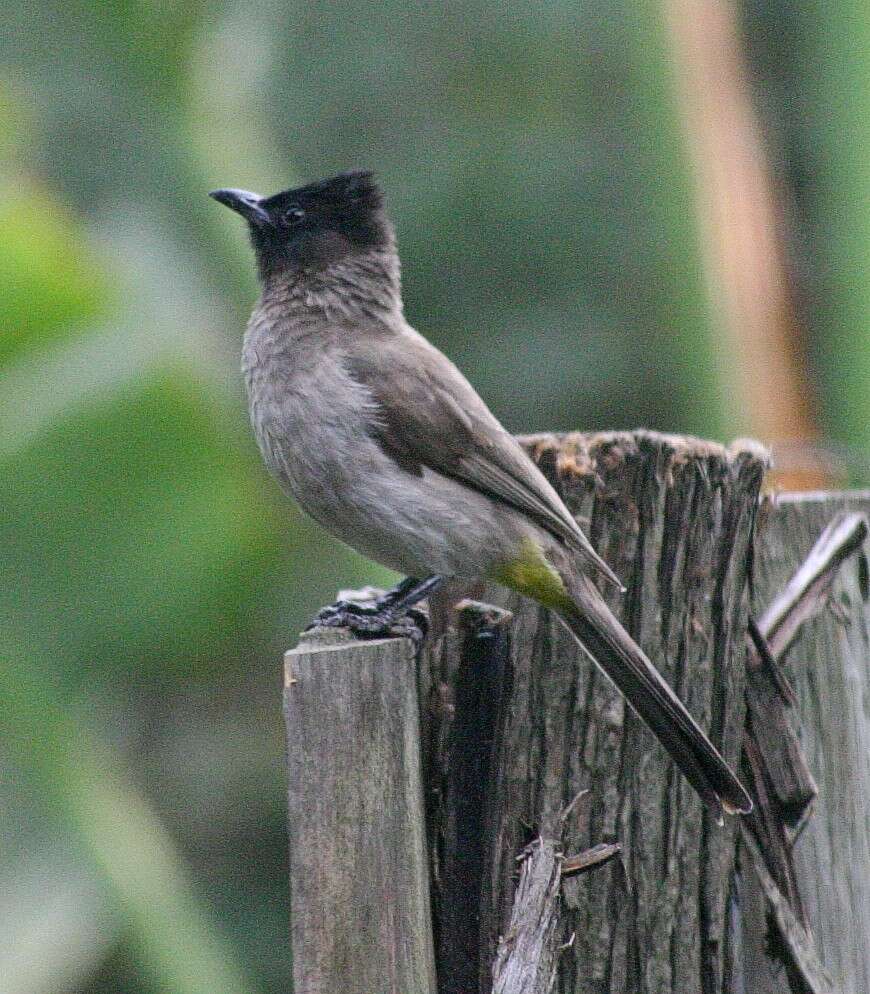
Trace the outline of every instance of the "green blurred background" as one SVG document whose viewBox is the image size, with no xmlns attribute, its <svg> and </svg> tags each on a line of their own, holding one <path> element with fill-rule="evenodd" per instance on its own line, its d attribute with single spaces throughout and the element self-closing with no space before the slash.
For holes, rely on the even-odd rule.
<svg viewBox="0 0 870 994">
<path fill-rule="evenodd" d="M 864 2 L 603 2 L 407 4 L 398 2 L 276 4 L 66 0 L 23 5 L 0 5 L 0 939 L 1 994 L 270 992 L 290 990 L 279 659 L 310 615 L 340 587 L 383 582 L 389 575 L 334 542 L 283 499 L 262 468 L 248 429 L 238 365 L 241 333 L 256 291 L 243 225 L 205 196 L 216 185 L 269 192 L 352 166 L 374 168 L 385 185 L 399 232 L 408 317 L 465 369 L 511 430 L 651 427 L 723 438 L 752 432 L 781 448 L 792 485 L 870 481 L 870 132 L 870 14 Z M 724 96 L 750 114 L 756 140 L 741 146 L 776 210 L 758 223 L 774 240 L 722 236 L 731 217 L 758 207 L 758 192 L 737 169 L 711 169 L 738 145 L 732 120 L 691 103 Z M 707 16 L 731 24 L 738 73 L 724 90 L 682 30 Z M 805 409 L 765 410 L 782 398 L 782 375 Z M 767 286 L 753 287 L 761 250 L 772 265 Z M 768 297 L 783 298 L 786 315 L 765 316 Z"/>
</svg>

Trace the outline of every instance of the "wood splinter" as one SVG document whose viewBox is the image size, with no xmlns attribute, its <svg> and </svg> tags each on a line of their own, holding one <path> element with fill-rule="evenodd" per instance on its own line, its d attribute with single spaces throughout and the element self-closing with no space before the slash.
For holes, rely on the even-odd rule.
<svg viewBox="0 0 870 994">
<path fill-rule="evenodd" d="M 618 843 L 601 843 L 574 856 L 563 858 L 561 865 L 561 876 L 565 877 L 582 874 L 607 863 L 622 852 L 622 846 Z"/>
</svg>

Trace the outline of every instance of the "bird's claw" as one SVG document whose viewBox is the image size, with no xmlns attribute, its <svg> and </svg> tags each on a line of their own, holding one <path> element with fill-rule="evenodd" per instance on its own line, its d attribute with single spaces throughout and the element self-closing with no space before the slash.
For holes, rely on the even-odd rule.
<svg viewBox="0 0 870 994">
<path fill-rule="evenodd" d="M 417 646 L 424 640 L 429 624 L 428 612 L 417 606 L 398 614 L 387 597 L 369 600 L 355 599 L 342 599 L 320 610 L 305 631 L 320 627 L 335 627 L 348 628 L 357 638 L 368 639 L 395 637 L 409 637 Z"/>
</svg>

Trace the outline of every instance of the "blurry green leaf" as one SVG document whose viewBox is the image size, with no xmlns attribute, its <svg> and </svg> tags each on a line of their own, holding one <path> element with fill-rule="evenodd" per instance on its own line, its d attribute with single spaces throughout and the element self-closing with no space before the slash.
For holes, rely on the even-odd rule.
<svg viewBox="0 0 870 994">
<path fill-rule="evenodd" d="M 73 220 L 54 199 L 35 189 L 19 189 L 13 192 L 7 188 L 0 202 L 0 287 L 0 366 L 22 349 L 42 345 L 62 337 L 106 312 L 106 301 L 110 296 L 108 279 Z"/>
<path fill-rule="evenodd" d="M 72 848 L 84 851 L 108 883 L 127 924 L 134 954 L 156 991 L 172 994 L 241 994 L 252 989 L 207 908 L 191 887 L 175 846 L 151 808 L 127 776 L 116 750 L 106 747 L 84 722 L 74 702 L 58 691 L 47 662 L 24 651 L 11 633 L 5 632 L 0 640 L 4 653 L 0 661 L 0 725 L 4 730 L 4 747 L 24 771 L 26 785 L 35 791 L 41 802 L 65 820 Z"/>
<path fill-rule="evenodd" d="M 51 831 L 40 831 L 51 820 L 44 817 L 45 806 L 32 803 L 21 787 L 21 770 L 9 762 L 8 749 L 4 757 L 4 774 L 11 775 L 13 792 L 8 782 L 0 784 L 0 801 L 9 815 L 27 818 L 26 829 L 18 839 L 4 839 L 0 859 L 0 919 L 3 923 L 3 941 L 0 945 L 0 977 L 4 994 L 56 994 L 60 991 L 81 990 L 118 942 L 122 922 L 108 887 L 80 852 L 72 852 L 67 832 L 54 821 Z"/>
<path fill-rule="evenodd" d="M 276 517 L 265 497 L 252 450 L 243 451 L 238 425 L 204 384 L 182 371 L 174 369 L 75 412 L 0 465 L 0 617 L 63 661 L 140 668 L 144 664 L 190 669 L 223 655 L 228 633 L 243 632 L 257 615 L 258 588 L 276 555 Z"/>
<path fill-rule="evenodd" d="M 805 76 L 813 125 L 813 160 L 818 172 L 814 192 L 818 226 L 818 250 L 825 289 L 819 301 L 823 326 L 819 341 L 825 380 L 826 415 L 831 435 L 853 447 L 854 482 L 870 483 L 870 152 L 870 9 L 864 0 L 845 0 L 835 5 L 813 2 L 803 12 L 808 45 L 808 58 Z"/>
</svg>

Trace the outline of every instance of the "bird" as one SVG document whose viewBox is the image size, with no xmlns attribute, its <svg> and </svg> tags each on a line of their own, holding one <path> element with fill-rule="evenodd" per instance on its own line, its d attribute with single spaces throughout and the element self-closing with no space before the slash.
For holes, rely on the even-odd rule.
<svg viewBox="0 0 870 994">
<path fill-rule="evenodd" d="M 246 220 L 259 275 L 260 294 L 244 333 L 242 364 L 252 428 L 264 460 L 281 487 L 317 522 L 350 547 L 407 577 L 395 589 L 384 594 L 368 617 L 341 603 L 320 620 L 364 631 L 390 622 L 447 581 L 495 581 L 553 611 L 657 738 L 720 824 L 723 814 L 749 813 L 753 804 L 741 782 L 665 680 L 610 610 L 595 581 L 622 586 L 547 479 L 493 414 L 457 366 L 409 324 L 404 315 L 395 227 L 388 216 L 383 190 L 370 170 L 353 170 L 269 196 L 225 187 L 209 194 Z"/>
</svg>

